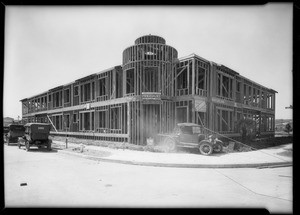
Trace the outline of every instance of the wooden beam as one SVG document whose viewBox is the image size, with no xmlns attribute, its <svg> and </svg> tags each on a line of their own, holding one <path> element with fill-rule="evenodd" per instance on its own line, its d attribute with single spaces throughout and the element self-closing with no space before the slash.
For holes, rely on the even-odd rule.
<svg viewBox="0 0 300 215">
<path fill-rule="evenodd" d="M 186 69 L 187 69 L 188 65 L 184 66 L 181 70 L 175 77 L 176 78 L 173 78 L 168 84 L 167 82 L 166 89 L 172 81 L 177 79 L 178 76 Z M 169 76 L 172 74 L 171 72 Z M 168 79 L 168 78 L 167 77 L 167 79 Z"/>
<path fill-rule="evenodd" d="M 52 121 L 49 116 L 48 114 L 47 116 L 48 120 L 49 120 L 56 132 L 58 132 Z"/>
</svg>

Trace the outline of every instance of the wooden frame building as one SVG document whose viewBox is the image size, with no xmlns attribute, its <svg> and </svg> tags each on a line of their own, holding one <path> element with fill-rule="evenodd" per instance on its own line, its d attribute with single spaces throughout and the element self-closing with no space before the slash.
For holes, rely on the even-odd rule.
<svg viewBox="0 0 300 215">
<path fill-rule="evenodd" d="M 207 60 L 195 54 L 178 59 L 178 54 L 176 49 L 166 44 L 165 39 L 154 35 L 146 35 L 135 40 L 135 44 L 123 50 L 123 64 L 82 78 L 61 86 L 56 87 L 40 94 L 21 100 L 23 121 L 28 122 L 44 122 L 53 123 L 52 134 L 57 135 L 67 135 L 82 138 L 110 141 L 129 142 L 135 144 L 145 144 L 147 138 L 153 137 L 158 133 L 164 133 L 172 131 L 177 122 L 191 122 L 201 124 L 212 130 L 228 136 L 237 137 L 241 135 L 236 125 L 241 118 L 250 118 L 256 121 L 255 129 L 262 135 L 274 136 L 275 122 L 275 91 L 252 81 L 227 67 Z"/>
</svg>

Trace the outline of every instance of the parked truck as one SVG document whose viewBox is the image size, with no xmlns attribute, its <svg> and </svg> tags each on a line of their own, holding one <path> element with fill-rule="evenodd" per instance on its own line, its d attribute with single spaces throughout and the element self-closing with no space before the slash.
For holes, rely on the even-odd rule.
<svg viewBox="0 0 300 215">
<path fill-rule="evenodd" d="M 33 146 L 37 146 L 38 148 L 45 147 L 50 151 L 51 149 L 51 145 L 52 141 L 49 137 L 51 125 L 46 123 L 27 123 L 25 126 L 25 136 L 24 134 L 23 138 L 19 138 L 18 145 L 18 146 L 20 149 L 22 145 L 25 145 L 26 151 L 29 151 L 30 147 Z"/>
</svg>

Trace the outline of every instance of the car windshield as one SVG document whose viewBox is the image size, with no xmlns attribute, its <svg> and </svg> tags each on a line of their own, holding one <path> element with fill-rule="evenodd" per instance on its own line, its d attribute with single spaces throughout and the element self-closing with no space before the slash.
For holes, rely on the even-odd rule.
<svg viewBox="0 0 300 215">
<path fill-rule="evenodd" d="M 182 128 L 181 126 L 181 131 L 185 134 L 200 134 L 201 132 L 201 130 L 199 126 L 183 126 Z"/>
<path fill-rule="evenodd" d="M 201 130 L 199 126 L 192 127 L 193 129 L 193 134 L 200 134 L 201 132 Z"/>
<path fill-rule="evenodd" d="M 11 125 L 10 128 L 11 131 L 25 131 L 25 127 L 22 125 Z"/>
</svg>

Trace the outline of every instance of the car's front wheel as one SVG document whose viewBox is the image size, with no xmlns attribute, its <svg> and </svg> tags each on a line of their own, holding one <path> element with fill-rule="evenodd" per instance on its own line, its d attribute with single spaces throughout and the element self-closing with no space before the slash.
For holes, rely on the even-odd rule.
<svg viewBox="0 0 300 215">
<path fill-rule="evenodd" d="M 29 151 L 30 147 L 29 141 L 26 141 L 25 144 L 26 151 Z"/>
<path fill-rule="evenodd" d="M 223 151 L 223 147 L 221 143 L 220 142 L 216 142 L 213 146 L 213 151 L 217 153 L 218 153 Z"/>
<path fill-rule="evenodd" d="M 164 146 L 166 147 L 166 151 L 168 152 L 172 152 L 176 151 L 176 141 L 173 139 L 169 137 L 165 139 L 164 142 Z"/>
<path fill-rule="evenodd" d="M 208 142 L 202 142 L 201 144 L 200 142 L 199 149 L 200 153 L 203 155 L 208 155 L 212 154 L 213 150 L 213 146 Z"/>
</svg>

